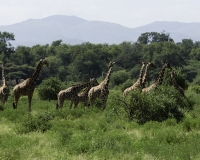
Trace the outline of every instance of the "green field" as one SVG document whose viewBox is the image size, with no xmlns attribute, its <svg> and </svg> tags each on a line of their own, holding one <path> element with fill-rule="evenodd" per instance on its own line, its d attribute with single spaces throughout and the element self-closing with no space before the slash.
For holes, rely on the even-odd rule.
<svg viewBox="0 0 200 160">
<path fill-rule="evenodd" d="M 185 112 L 184 117 L 181 121 L 177 122 L 173 117 L 161 122 L 153 121 L 149 121 L 141 125 L 132 120 L 128 119 L 125 113 L 124 108 L 116 103 L 117 99 L 122 93 L 116 90 L 111 90 L 105 111 L 98 107 L 91 107 L 84 110 L 83 104 L 79 104 L 78 108 L 69 109 L 69 101 L 65 101 L 63 109 L 56 110 L 56 101 L 43 101 L 38 98 L 36 89 L 32 102 L 32 110 L 31 114 L 27 112 L 28 106 L 28 102 L 27 97 L 22 97 L 19 102 L 18 109 L 14 110 L 12 107 L 13 98 L 12 93 L 4 109 L 0 113 L 0 159 L 5 160 L 15 160 L 20 159 L 25 160 L 40 159 L 44 160 L 49 159 L 53 160 L 70 159 L 123 159 L 144 160 L 167 159 L 165 160 L 174 159 L 186 160 L 191 159 L 200 159 L 200 105 L 199 94 L 189 92 L 195 102 L 193 110 Z"/>
</svg>

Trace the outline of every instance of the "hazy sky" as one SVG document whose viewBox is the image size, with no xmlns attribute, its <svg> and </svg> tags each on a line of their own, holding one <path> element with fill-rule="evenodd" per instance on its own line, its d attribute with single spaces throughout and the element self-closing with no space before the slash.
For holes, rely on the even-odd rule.
<svg viewBox="0 0 200 160">
<path fill-rule="evenodd" d="M 86 20 L 96 20 L 116 23 L 128 27 L 132 28 L 144 25 L 151 23 L 155 21 L 168 21 L 191 22 L 200 22 L 200 0 L 0 0 L 0 25 L 7 25 L 16 23 L 24 21 L 30 19 L 39 19 L 47 17 L 53 15 L 70 15 L 76 16 L 82 18 Z"/>
</svg>

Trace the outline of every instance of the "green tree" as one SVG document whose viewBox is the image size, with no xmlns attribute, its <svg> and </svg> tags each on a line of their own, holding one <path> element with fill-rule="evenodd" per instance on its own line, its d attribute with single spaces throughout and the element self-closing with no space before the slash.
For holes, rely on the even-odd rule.
<svg viewBox="0 0 200 160">
<path fill-rule="evenodd" d="M 34 66 L 35 63 L 33 63 L 33 59 L 34 59 L 33 55 L 31 53 L 31 49 L 30 47 L 22 46 L 18 46 L 15 51 L 16 52 L 11 55 L 11 59 L 13 62 L 14 63 L 17 65 L 30 64 L 28 65 Z"/>
<path fill-rule="evenodd" d="M 181 47 L 182 51 L 181 50 L 182 54 L 181 52 L 183 58 L 184 57 L 186 59 L 188 59 L 190 54 L 193 47 L 193 43 L 194 45 L 193 40 L 189 39 L 182 39 Z"/>
<path fill-rule="evenodd" d="M 120 70 L 115 72 L 114 72 L 111 77 L 111 83 L 113 86 L 117 85 L 117 86 L 123 83 L 128 79 L 130 78 L 129 72 L 128 74 L 125 70 Z"/>
<path fill-rule="evenodd" d="M 141 52 L 142 52 L 143 47 L 144 46 L 138 43 L 133 43 L 133 44 L 130 42 L 124 42 L 120 44 L 120 48 L 121 52 L 114 60 L 116 63 L 116 65 L 122 67 L 118 69 L 124 69 L 129 70 L 135 66 L 136 64 L 140 63 L 142 56 Z"/>
<path fill-rule="evenodd" d="M 11 41 L 15 40 L 14 35 L 13 33 L 4 32 L 0 32 L 0 51 L 1 57 L 3 62 L 5 63 L 6 60 L 7 62 L 10 57 L 10 54 L 14 52 L 14 46 L 13 48 L 10 42 Z"/>
<path fill-rule="evenodd" d="M 190 57 L 195 60 L 200 60 L 200 47 L 196 48 L 193 48 L 190 53 Z"/>
<path fill-rule="evenodd" d="M 39 85 L 38 90 L 38 94 L 40 98 L 40 99 L 45 100 L 57 100 L 57 96 L 58 92 L 62 89 L 62 84 L 60 80 L 54 77 L 50 77 L 50 78 L 43 80 L 41 84 Z"/>
<path fill-rule="evenodd" d="M 170 34 L 165 32 L 166 31 L 164 31 L 160 33 L 156 32 L 148 32 L 142 33 L 140 37 L 138 38 L 137 42 L 140 43 L 145 44 L 149 44 L 155 42 L 163 42 L 170 41 L 174 42 L 174 41 L 170 36 Z"/>
</svg>

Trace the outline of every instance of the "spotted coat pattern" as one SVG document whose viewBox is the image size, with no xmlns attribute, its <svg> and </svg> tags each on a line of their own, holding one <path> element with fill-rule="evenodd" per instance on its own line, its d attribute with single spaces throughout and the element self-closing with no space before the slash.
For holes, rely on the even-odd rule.
<svg viewBox="0 0 200 160">
<path fill-rule="evenodd" d="M 144 69 L 146 64 L 143 60 L 139 75 L 139 77 L 135 83 L 130 87 L 126 88 L 123 93 L 123 97 L 125 98 L 130 91 L 133 91 L 139 88 L 142 88 L 142 78 L 144 71 Z"/>
<path fill-rule="evenodd" d="M 71 101 L 70 108 L 72 108 L 72 105 L 75 104 L 75 108 L 77 106 L 79 101 L 78 99 L 79 97 L 78 98 L 78 93 L 83 89 L 90 86 L 95 86 L 93 85 L 97 83 L 97 80 L 94 78 L 91 79 L 87 82 L 85 82 L 81 84 L 73 85 L 70 87 L 64 90 L 61 90 L 58 94 L 57 96 L 58 102 L 56 106 L 57 110 L 58 109 L 63 107 L 64 100 L 69 100 Z"/>
<path fill-rule="evenodd" d="M 106 103 L 108 98 L 109 92 L 108 86 L 109 84 L 110 77 L 112 72 L 113 64 L 114 64 L 116 63 L 111 61 L 109 64 L 109 69 L 105 78 L 100 84 L 96 86 L 91 88 L 88 93 L 88 97 L 90 105 L 91 106 L 95 105 L 94 104 L 94 101 L 98 98 L 100 98 L 102 101 L 103 109 L 107 108 L 106 107 Z"/>
<path fill-rule="evenodd" d="M 4 71 L 4 68 L 3 63 L 1 69 L 2 67 L 2 86 L 0 88 L 0 100 L 3 104 L 4 106 L 6 104 L 8 97 L 10 93 L 10 90 L 6 82 Z"/>
<path fill-rule="evenodd" d="M 169 63 L 166 62 L 166 64 L 165 62 L 160 72 L 159 73 L 158 77 L 155 82 L 154 82 L 148 87 L 142 89 L 142 92 L 146 93 L 147 92 L 148 92 L 153 89 L 162 84 L 165 71 L 166 68 L 168 68 L 172 70 L 172 69 Z"/>
<path fill-rule="evenodd" d="M 41 59 L 34 72 L 31 76 L 31 77 L 28 78 L 21 83 L 16 85 L 13 89 L 14 98 L 13 107 L 15 109 L 17 109 L 17 105 L 19 100 L 21 96 L 28 96 L 28 100 L 29 104 L 28 107 L 28 111 L 31 112 L 31 104 L 33 93 L 35 88 L 35 84 L 38 77 L 41 69 L 43 65 L 47 65 L 48 67 L 48 63 L 46 59 L 44 58 L 42 59 Z"/>
</svg>

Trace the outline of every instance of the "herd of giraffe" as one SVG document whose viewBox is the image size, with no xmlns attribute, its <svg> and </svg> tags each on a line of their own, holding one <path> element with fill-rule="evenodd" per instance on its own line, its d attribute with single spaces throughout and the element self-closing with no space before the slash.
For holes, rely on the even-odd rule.
<svg viewBox="0 0 200 160">
<path fill-rule="evenodd" d="M 111 61 L 108 67 L 108 71 L 104 80 L 99 84 L 95 78 L 91 78 L 88 82 L 80 83 L 82 84 L 73 85 L 66 89 L 60 91 L 57 95 L 57 99 L 56 110 L 63 107 L 64 100 L 71 100 L 70 108 L 72 108 L 73 104 L 75 109 L 78 106 L 79 102 L 83 102 L 85 107 L 93 106 L 96 99 L 100 98 L 102 102 L 102 109 L 106 109 L 106 103 L 108 98 L 109 92 L 108 86 L 113 66 L 116 63 Z M 162 84 L 163 79 L 166 67 L 171 70 L 170 75 L 172 82 L 173 86 L 179 91 L 182 96 L 184 96 L 184 90 L 176 83 L 175 74 L 169 63 L 164 63 L 163 67 L 159 73 L 158 77 L 149 87 L 145 87 L 149 69 L 152 68 L 156 68 L 152 62 L 147 63 L 143 61 L 140 71 L 138 80 L 131 86 L 125 89 L 123 93 L 123 97 L 125 98 L 129 92 L 133 91 L 140 88 L 140 91 L 145 93 Z M 47 59 L 42 58 L 31 76 L 25 80 L 21 83 L 17 84 L 13 89 L 14 100 L 13 104 L 13 108 L 17 110 L 17 105 L 19 100 L 21 96 L 28 96 L 28 111 L 31 112 L 31 103 L 35 87 L 35 84 L 43 65 L 48 65 Z M 0 99 L 4 106 L 6 104 L 10 91 L 6 83 L 3 64 L 2 65 L 2 80 L 3 84 L 0 88 Z"/>
</svg>

